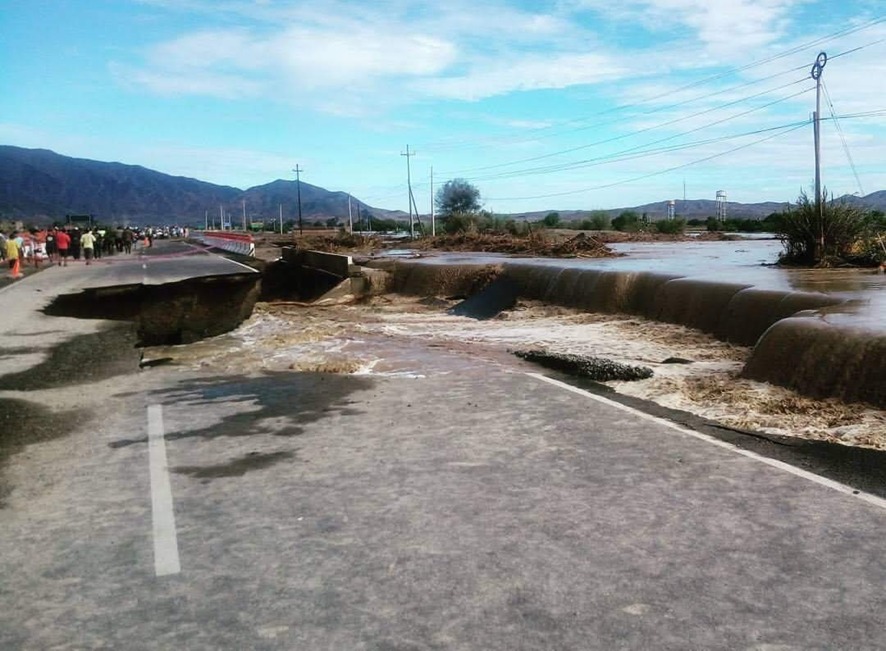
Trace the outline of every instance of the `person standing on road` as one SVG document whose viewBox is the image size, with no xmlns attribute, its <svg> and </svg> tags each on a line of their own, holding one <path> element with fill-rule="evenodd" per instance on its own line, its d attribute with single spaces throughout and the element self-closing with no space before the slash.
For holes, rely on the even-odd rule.
<svg viewBox="0 0 886 651">
<path fill-rule="evenodd" d="M 49 262 L 51 263 L 56 260 L 57 256 L 56 238 L 57 230 L 56 228 L 47 229 L 45 241 L 45 251 Z"/>
<path fill-rule="evenodd" d="M 105 232 L 97 228 L 92 230 L 92 233 L 95 239 L 94 248 L 94 258 L 97 260 L 102 258 L 102 251 L 104 246 L 105 236 Z"/>
<path fill-rule="evenodd" d="M 81 254 L 81 243 L 80 245 L 81 233 L 79 227 L 74 227 L 70 233 L 71 241 L 70 248 L 72 257 L 74 261 L 79 261 Z"/>
<path fill-rule="evenodd" d="M 134 238 L 133 232 L 128 226 L 123 232 L 122 236 L 123 238 L 123 245 L 125 253 L 130 254 L 132 253 L 132 246 Z"/>
<path fill-rule="evenodd" d="M 90 265 L 95 253 L 96 236 L 92 231 L 87 230 L 80 236 L 80 245 L 87 265 Z"/>
<path fill-rule="evenodd" d="M 71 243 L 71 238 L 65 230 L 60 230 L 56 228 L 55 230 L 56 245 L 58 256 L 58 262 L 64 266 L 67 266 L 69 251 Z"/>
<path fill-rule="evenodd" d="M 10 274 L 12 278 L 19 278 L 23 275 L 20 270 L 20 266 L 22 254 L 22 250 L 19 244 L 18 233 L 14 230 L 6 242 L 6 257 L 10 270 Z"/>
</svg>

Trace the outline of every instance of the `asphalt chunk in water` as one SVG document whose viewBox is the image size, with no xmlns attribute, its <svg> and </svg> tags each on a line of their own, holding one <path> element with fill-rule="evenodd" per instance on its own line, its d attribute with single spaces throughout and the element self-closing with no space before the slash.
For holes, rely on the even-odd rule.
<svg viewBox="0 0 886 651">
<path fill-rule="evenodd" d="M 484 320 L 493 318 L 502 312 L 513 307 L 516 303 L 520 292 L 520 286 L 515 282 L 507 278 L 498 278 L 482 290 L 448 310 L 450 314 Z"/>
<path fill-rule="evenodd" d="M 3 469 L 12 456 L 20 452 L 28 445 L 47 441 L 68 435 L 80 417 L 74 413 L 54 413 L 46 407 L 27 400 L 4 398 L 0 398 L 0 507 L 4 507 L 4 499 L 11 491 L 4 478 Z"/>
<path fill-rule="evenodd" d="M 627 381 L 633 381 L 650 378 L 654 372 L 648 367 L 627 365 L 610 359 L 579 355 L 555 353 L 538 350 L 514 351 L 518 357 L 551 369 L 600 382 L 616 380 Z"/>
<path fill-rule="evenodd" d="M 79 336 L 61 342 L 52 348 L 44 361 L 26 371 L 0 376 L 0 390 L 23 391 L 46 389 L 95 382 L 137 371 L 141 353 L 135 348 L 136 338 L 134 328 L 129 324 L 115 324 L 98 332 Z"/>
<path fill-rule="evenodd" d="M 181 466 L 172 468 L 173 472 L 199 479 L 210 479 L 242 476 L 250 471 L 263 469 L 286 460 L 295 458 L 295 453 L 290 451 L 280 451 L 271 453 L 265 453 L 251 452 L 242 457 L 218 464 L 206 466 Z"/>
</svg>

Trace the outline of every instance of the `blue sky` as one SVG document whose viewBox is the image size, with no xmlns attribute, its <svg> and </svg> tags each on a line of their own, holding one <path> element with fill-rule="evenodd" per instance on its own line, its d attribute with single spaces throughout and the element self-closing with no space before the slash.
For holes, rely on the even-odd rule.
<svg viewBox="0 0 886 651">
<path fill-rule="evenodd" d="M 405 150 L 409 144 L 414 194 L 420 211 L 430 211 L 430 168 L 437 186 L 451 178 L 466 178 L 479 188 L 486 208 L 496 212 L 612 208 L 683 197 L 712 199 L 720 188 L 734 201 L 791 200 L 813 180 L 811 115 L 816 97 L 809 70 L 819 50 L 828 52 L 821 115 L 831 118 L 830 99 L 840 120 L 823 122 L 823 181 L 836 195 L 886 190 L 886 14 L 881 0 L 816 1 L 810 0 L 566 0 L 547 2 L 445 0 L 441 2 L 296 0 L 5 0 L 0 15 L 1 144 L 50 149 L 65 155 L 127 163 L 244 189 L 280 178 L 292 179 L 296 163 L 303 169 L 302 180 L 332 190 L 343 190 L 376 207 L 407 210 Z"/>
</svg>

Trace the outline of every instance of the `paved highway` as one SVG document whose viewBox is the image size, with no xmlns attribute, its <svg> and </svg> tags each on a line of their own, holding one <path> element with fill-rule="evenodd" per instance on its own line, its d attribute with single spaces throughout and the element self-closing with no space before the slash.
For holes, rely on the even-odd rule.
<svg viewBox="0 0 886 651">
<path fill-rule="evenodd" d="M 423 378 L 294 373 L 216 376 L 164 366 L 139 370 L 130 332 L 120 324 L 47 316 L 38 311 L 52 294 L 141 274 L 139 263 L 46 270 L 1 291 L 3 348 L 0 352 L 0 648 L 7 649 L 781 649 L 874 649 L 886 647 L 886 501 L 629 409 L 546 376 L 466 358 L 462 373 L 437 373 L 431 349 Z"/>
</svg>

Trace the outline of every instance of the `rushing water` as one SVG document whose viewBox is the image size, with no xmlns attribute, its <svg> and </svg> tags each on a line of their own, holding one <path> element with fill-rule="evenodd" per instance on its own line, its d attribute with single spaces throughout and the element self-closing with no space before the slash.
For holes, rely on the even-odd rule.
<svg viewBox="0 0 886 651">
<path fill-rule="evenodd" d="M 871 269 L 796 269 L 773 266 L 782 248 L 779 241 L 772 239 L 743 239 L 734 241 L 632 242 L 609 245 L 623 257 L 584 259 L 517 258 L 494 254 L 447 253 L 428 258 L 426 262 L 452 264 L 472 264 L 519 260 L 521 264 L 527 263 L 564 268 L 593 268 L 632 272 L 643 271 L 714 281 L 751 285 L 761 289 L 787 291 L 819 292 L 847 299 L 848 303 L 835 310 L 829 310 L 821 317 L 831 323 L 856 326 L 886 332 L 886 276 Z"/>
<path fill-rule="evenodd" d="M 733 241 L 704 241 L 625 243 L 612 246 L 622 257 L 591 259 L 559 259 L 525 258 L 485 254 L 441 254 L 414 263 L 400 262 L 395 275 L 397 291 L 416 293 L 454 287 L 468 270 L 482 264 L 504 263 L 504 279 L 515 284 L 523 297 L 593 312 L 634 314 L 658 321 L 682 325 L 711 334 L 724 341 L 753 346 L 751 356 L 742 372 L 745 377 L 791 388 L 814 397 L 833 397 L 886 407 L 886 276 L 869 269 L 785 269 L 774 265 L 782 246 L 777 240 L 749 239 Z"/>
</svg>

